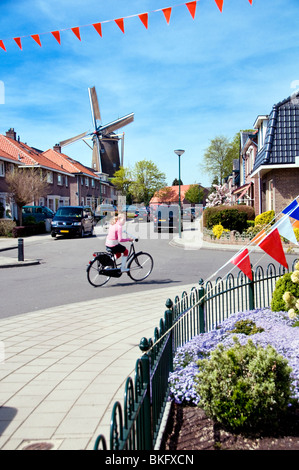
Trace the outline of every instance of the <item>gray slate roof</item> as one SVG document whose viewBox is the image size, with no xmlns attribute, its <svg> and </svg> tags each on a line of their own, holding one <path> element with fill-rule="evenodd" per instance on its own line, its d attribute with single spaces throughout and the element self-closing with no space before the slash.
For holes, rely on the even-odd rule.
<svg viewBox="0 0 299 470">
<path fill-rule="evenodd" d="M 254 172 L 260 165 L 287 164 L 295 163 L 295 157 L 299 155 L 299 93 L 298 93 L 273 106 L 269 117 L 264 146 L 257 154 L 253 170 Z"/>
</svg>

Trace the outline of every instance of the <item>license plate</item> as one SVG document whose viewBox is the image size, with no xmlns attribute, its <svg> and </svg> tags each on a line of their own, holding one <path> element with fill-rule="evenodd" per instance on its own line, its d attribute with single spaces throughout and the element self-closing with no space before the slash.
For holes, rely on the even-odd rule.
<svg viewBox="0 0 299 470">
<path fill-rule="evenodd" d="M 60 230 L 60 233 L 69 233 L 69 230 Z"/>
</svg>

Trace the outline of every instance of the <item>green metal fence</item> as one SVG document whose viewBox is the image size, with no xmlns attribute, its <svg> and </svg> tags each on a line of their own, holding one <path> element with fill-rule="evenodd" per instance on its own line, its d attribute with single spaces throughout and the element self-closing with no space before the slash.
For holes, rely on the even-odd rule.
<svg viewBox="0 0 299 470">
<path fill-rule="evenodd" d="M 166 303 L 167 310 L 160 322 L 159 327 L 155 328 L 153 339 L 141 338 L 140 347 L 144 354 L 136 361 L 134 380 L 130 376 L 126 382 L 123 408 L 119 402 L 115 403 L 112 412 L 110 430 L 110 450 L 151 450 L 155 448 L 162 420 L 169 394 L 168 378 L 173 369 L 173 360 L 176 349 L 189 341 L 195 336 L 213 329 L 230 315 L 237 312 L 270 306 L 272 295 L 277 279 L 289 271 L 282 267 L 276 268 L 274 264 L 269 264 L 265 270 L 259 265 L 252 274 L 253 278 L 252 282 L 241 271 L 235 278 L 231 273 L 224 278 L 218 278 L 213 282 L 200 280 L 198 288 L 193 288 L 189 295 L 185 292 L 175 298 L 174 304 L 169 298 Z M 94 450 L 108 450 L 107 441 L 103 435 L 99 435 L 95 443 Z M 292 271 L 297 260 L 293 261 L 291 271 Z"/>
</svg>

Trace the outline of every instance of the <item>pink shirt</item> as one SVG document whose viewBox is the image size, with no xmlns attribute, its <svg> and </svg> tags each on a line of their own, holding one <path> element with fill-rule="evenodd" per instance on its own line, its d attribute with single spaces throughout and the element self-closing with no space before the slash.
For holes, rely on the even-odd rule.
<svg viewBox="0 0 299 470">
<path fill-rule="evenodd" d="M 126 242 L 130 241 L 130 238 L 123 238 L 122 233 L 122 225 L 118 222 L 117 221 L 114 225 L 110 225 L 109 228 L 108 234 L 106 240 L 106 246 L 111 247 L 115 246 L 122 242 Z"/>
</svg>

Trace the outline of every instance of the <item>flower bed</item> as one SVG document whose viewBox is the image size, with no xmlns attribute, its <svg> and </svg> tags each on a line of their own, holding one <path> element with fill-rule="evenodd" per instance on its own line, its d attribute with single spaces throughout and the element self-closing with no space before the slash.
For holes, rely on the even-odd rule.
<svg viewBox="0 0 299 470">
<path fill-rule="evenodd" d="M 289 318 L 287 312 L 273 312 L 268 308 L 242 312 L 232 315 L 215 329 L 210 332 L 198 335 L 185 345 L 177 350 L 174 362 L 174 371 L 170 376 L 170 388 L 172 397 L 176 403 L 199 404 L 199 398 L 194 386 L 194 380 L 198 372 L 197 362 L 201 359 L 208 357 L 210 353 L 221 343 L 228 348 L 233 346 L 233 337 L 237 337 L 241 344 L 246 344 L 249 338 L 257 345 L 264 347 L 271 345 L 280 354 L 288 360 L 289 365 L 292 369 L 292 383 L 293 387 L 292 396 L 295 400 L 299 400 L 299 326 L 294 326 L 295 320 Z M 249 336 L 242 333 L 232 333 L 236 323 L 242 320 L 250 320 L 254 322 L 258 328 L 265 330 Z"/>
</svg>

